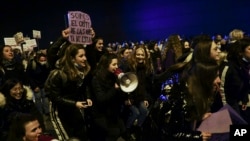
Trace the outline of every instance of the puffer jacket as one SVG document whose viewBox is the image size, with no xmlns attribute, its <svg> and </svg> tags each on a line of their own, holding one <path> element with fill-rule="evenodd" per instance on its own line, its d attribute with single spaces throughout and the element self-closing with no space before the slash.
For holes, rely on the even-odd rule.
<svg viewBox="0 0 250 141">
<path fill-rule="evenodd" d="M 0 101 L 1 115 L 1 119 L 2 125 L 0 131 L 1 129 L 2 136 L 6 136 L 8 131 L 9 126 L 10 127 L 12 119 L 22 113 L 29 113 L 34 115 L 37 116 L 38 119 L 42 128 L 45 129 L 43 118 L 42 114 L 40 113 L 36 107 L 34 102 L 33 101 L 33 95 L 32 91 L 29 87 L 25 86 L 24 85 L 25 92 L 26 90 L 26 95 L 22 95 L 25 96 L 19 100 L 14 99 L 10 97 L 10 98 L 5 97 L 3 93 L 0 93 Z"/>
</svg>

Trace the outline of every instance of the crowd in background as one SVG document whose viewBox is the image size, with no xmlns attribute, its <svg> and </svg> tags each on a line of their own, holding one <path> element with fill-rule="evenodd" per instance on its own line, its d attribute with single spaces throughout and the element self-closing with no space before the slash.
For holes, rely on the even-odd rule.
<svg viewBox="0 0 250 141">
<path fill-rule="evenodd" d="M 23 52 L 19 50 L 14 50 L 8 45 L 1 45 L 0 50 L 0 126 L 1 141 L 33 141 L 42 140 L 42 136 L 49 132 L 46 128 L 45 120 L 51 120 L 56 131 L 56 136 L 44 139 L 50 140 L 54 139 L 65 140 L 76 138 L 82 141 L 110 141 L 123 140 L 130 141 L 171 140 L 175 141 L 180 140 L 229 140 L 229 133 L 217 134 L 197 130 L 200 124 L 213 113 L 219 111 L 223 106 L 230 105 L 243 119 L 232 120 L 232 124 L 248 124 L 250 120 L 249 102 L 250 86 L 250 37 L 246 36 L 243 30 L 233 29 L 229 34 L 228 38 L 224 39 L 220 34 L 213 36 L 202 34 L 189 39 L 182 38 L 177 34 L 169 35 L 165 41 L 142 41 L 138 42 L 110 43 L 105 44 L 105 39 L 96 35 L 92 28 L 93 43 L 88 45 L 71 44 L 67 39 L 70 33 L 69 28 L 61 31 L 61 36 L 56 40 L 45 50 L 35 50 L 28 52 Z M 117 75 L 118 69 L 124 73 L 133 73 L 137 75 L 138 86 L 131 92 L 122 91 L 121 85 L 126 85 Z M 21 117 L 26 120 L 18 126 L 16 120 Z M 26 122 L 31 122 L 33 127 L 31 131 Z M 34 116 L 28 117 L 22 114 L 30 114 Z"/>
</svg>

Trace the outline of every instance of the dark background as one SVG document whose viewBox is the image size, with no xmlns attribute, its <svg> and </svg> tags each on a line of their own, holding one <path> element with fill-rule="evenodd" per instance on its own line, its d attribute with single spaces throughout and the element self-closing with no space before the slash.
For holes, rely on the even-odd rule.
<svg viewBox="0 0 250 141">
<path fill-rule="evenodd" d="M 236 28 L 240 29 L 248 33 L 250 29 L 250 0 L 14 0 L 2 0 L 0 6 L 0 32 L 1 44 L 3 44 L 3 37 L 11 37 L 17 32 L 23 32 L 24 36 L 28 36 L 32 38 L 32 30 L 40 30 L 42 38 L 39 41 L 39 48 L 47 48 L 50 41 L 56 40 L 60 35 L 62 30 L 66 28 L 65 17 L 68 11 L 81 11 L 87 13 L 91 18 L 93 28 L 98 36 L 102 36 L 105 40 L 105 45 L 109 42 L 115 42 L 149 40 L 164 40 L 171 34 L 178 34 L 184 37 L 191 37 L 195 35 L 203 33 L 213 35 L 219 33 L 223 35 L 228 35 L 230 31 Z"/>
</svg>

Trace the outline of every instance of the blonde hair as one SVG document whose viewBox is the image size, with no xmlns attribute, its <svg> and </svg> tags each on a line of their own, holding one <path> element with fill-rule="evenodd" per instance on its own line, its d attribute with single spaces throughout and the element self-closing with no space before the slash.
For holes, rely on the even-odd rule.
<svg viewBox="0 0 250 141">
<path fill-rule="evenodd" d="M 229 34 L 230 41 L 233 41 L 241 39 L 244 37 L 244 32 L 242 30 L 238 29 L 233 29 L 235 30 L 232 30 Z"/>
<path fill-rule="evenodd" d="M 218 64 L 220 64 L 224 61 L 227 61 L 227 52 L 223 51 L 219 53 L 221 54 L 219 54 L 220 56 L 220 60 L 219 58 Z"/>
</svg>

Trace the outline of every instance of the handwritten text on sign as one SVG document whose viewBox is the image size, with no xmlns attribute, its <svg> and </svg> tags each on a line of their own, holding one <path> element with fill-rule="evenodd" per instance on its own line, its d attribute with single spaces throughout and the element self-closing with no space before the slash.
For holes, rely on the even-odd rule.
<svg viewBox="0 0 250 141">
<path fill-rule="evenodd" d="M 68 20 L 70 31 L 69 40 L 71 43 L 82 44 L 90 44 L 92 43 L 91 28 L 91 20 L 88 14 L 78 11 L 71 11 L 69 12 L 68 13 Z"/>
</svg>

